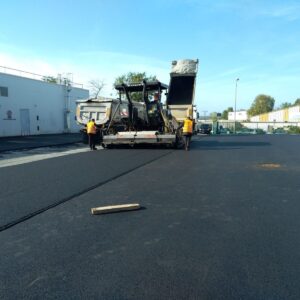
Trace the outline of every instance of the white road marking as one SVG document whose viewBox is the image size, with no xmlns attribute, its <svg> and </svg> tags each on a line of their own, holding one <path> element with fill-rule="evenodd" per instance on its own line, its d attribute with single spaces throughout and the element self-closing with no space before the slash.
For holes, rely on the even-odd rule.
<svg viewBox="0 0 300 300">
<path fill-rule="evenodd" d="M 75 154 L 80 153 L 91 151 L 86 145 L 84 146 L 70 146 L 62 148 L 55 147 L 39 148 L 34 149 L 25 151 L 16 151 L 4 153 L 0 154 L 0 168 L 12 166 L 29 163 L 42 160 L 58 157 Z M 102 147 L 98 147 L 99 151 Z"/>
</svg>

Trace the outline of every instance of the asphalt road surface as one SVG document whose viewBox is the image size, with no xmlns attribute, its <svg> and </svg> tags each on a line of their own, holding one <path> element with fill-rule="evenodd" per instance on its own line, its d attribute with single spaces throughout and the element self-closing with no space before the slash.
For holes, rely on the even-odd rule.
<svg viewBox="0 0 300 300">
<path fill-rule="evenodd" d="M 300 156 L 300 136 L 253 136 L 195 137 L 190 151 L 158 149 L 127 149 L 90 151 L 0 168 L 0 299 L 300 299 L 300 217 Z M 93 206 L 140 202 L 143 210 L 94 216 L 89 212 Z"/>
<path fill-rule="evenodd" d="M 33 149 L 39 147 L 47 147 L 51 145 L 54 146 L 71 144 L 82 141 L 81 133 L 66 133 L 64 134 L 52 134 L 42 135 L 28 136 L 6 137 L 0 137 L 0 153 L 7 151 L 16 150 Z"/>
</svg>

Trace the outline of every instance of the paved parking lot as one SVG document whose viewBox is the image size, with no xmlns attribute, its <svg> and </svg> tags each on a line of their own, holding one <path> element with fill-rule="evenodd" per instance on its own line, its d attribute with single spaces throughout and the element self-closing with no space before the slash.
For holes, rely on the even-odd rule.
<svg viewBox="0 0 300 300">
<path fill-rule="evenodd" d="M 2 152 L 15 150 L 34 149 L 32 148 L 42 147 L 55 146 L 62 145 L 60 146 L 71 144 L 78 142 L 81 142 L 81 135 L 78 133 L 74 133 L 70 134 L 57 134 L 41 135 L 31 136 L 9 137 L 0 137 L 0 153 Z"/>
<path fill-rule="evenodd" d="M 178 150 L 125 149 L 92 151 L 68 155 L 0 169 L 0 210 L 1 214 L 0 251 L 0 299 L 164 299 L 299 299 L 300 255 L 299 227 L 300 191 L 299 179 L 300 169 L 300 140 L 298 136 L 266 136 L 242 136 L 196 137 L 189 152 Z M 89 214 L 92 206 L 138 202 L 144 207 L 139 211 L 127 212 L 96 216 Z"/>
</svg>

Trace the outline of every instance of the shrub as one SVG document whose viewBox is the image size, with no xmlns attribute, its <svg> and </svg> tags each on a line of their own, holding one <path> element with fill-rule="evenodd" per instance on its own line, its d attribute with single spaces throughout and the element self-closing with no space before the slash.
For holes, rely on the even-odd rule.
<svg viewBox="0 0 300 300">
<path fill-rule="evenodd" d="M 293 134 L 300 134 L 300 127 L 296 126 L 289 126 L 288 129 L 288 133 Z"/>
</svg>

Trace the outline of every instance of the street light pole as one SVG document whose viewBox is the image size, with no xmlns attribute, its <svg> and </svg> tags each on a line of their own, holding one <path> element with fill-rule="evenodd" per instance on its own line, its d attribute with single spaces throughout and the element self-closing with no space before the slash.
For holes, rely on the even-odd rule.
<svg viewBox="0 0 300 300">
<path fill-rule="evenodd" d="M 234 134 L 236 134 L 236 110 L 237 94 L 237 84 L 239 80 L 239 78 L 236 79 L 235 92 L 235 101 L 234 116 Z"/>
</svg>

